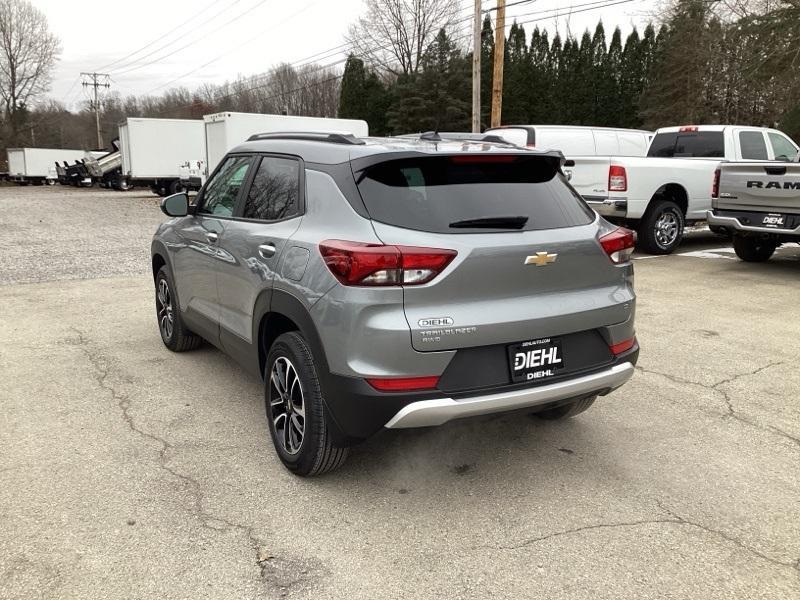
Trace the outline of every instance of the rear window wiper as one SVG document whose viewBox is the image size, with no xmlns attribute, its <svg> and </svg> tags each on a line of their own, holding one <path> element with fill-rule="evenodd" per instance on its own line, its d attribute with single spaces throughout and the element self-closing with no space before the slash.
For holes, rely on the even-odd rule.
<svg viewBox="0 0 800 600">
<path fill-rule="evenodd" d="M 525 216 L 498 216 L 496 217 L 483 217 L 456 221 L 449 224 L 449 228 L 473 228 L 522 229 L 530 219 Z"/>
</svg>

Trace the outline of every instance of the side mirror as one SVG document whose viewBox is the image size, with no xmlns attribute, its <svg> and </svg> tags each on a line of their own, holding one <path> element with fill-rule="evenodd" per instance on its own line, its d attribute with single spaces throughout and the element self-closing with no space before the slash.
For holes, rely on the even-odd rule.
<svg viewBox="0 0 800 600">
<path fill-rule="evenodd" d="M 189 202 L 188 195 L 184 192 L 180 192 L 163 198 L 160 207 L 163 213 L 171 217 L 181 217 L 189 215 Z"/>
</svg>

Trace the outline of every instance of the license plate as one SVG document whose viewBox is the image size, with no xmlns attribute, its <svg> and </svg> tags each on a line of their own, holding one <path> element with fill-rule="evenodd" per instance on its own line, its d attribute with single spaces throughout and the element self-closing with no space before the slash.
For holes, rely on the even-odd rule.
<svg viewBox="0 0 800 600">
<path fill-rule="evenodd" d="M 773 213 L 769 213 L 763 217 L 762 224 L 767 227 L 781 228 L 785 227 L 785 216 L 781 214 Z"/>
<path fill-rule="evenodd" d="M 542 338 L 544 339 L 531 340 L 508 346 L 509 364 L 513 382 L 536 381 L 555 376 L 559 370 L 564 368 L 565 364 L 560 340 L 555 338 Z"/>
</svg>

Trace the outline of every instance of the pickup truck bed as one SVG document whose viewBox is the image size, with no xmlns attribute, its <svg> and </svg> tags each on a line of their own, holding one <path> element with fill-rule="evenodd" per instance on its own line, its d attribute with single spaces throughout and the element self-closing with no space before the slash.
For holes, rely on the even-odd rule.
<svg viewBox="0 0 800 600">
<path fill-rule="evenodd" d="M 734 234 L 734 250 L 742 260 L 756 262 L 768 260 L 780 244 L 794 242 L 800 243 L 800 163 L 773 163 L 753 162 L 749 163 L 721 163 L 716 172 L 712 207 L 707 214 L 708 224 L 726 228 Z"/>
</svg>

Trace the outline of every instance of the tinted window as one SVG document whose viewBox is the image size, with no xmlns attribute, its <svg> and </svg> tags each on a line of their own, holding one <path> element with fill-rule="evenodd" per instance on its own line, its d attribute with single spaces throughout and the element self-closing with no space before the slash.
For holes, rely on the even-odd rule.
<svg viewBox="0 0 800 600">
<path fill-rule="evenodd" d="M 206 186 L 203 193 L 201 213 L 211 214 L 221 216 L 231 216 L 242 185 L 252 160 L 251 157 L 228 157 Z"/>
<path fill-rule="evenodd" d="M 743 131 L 739 133 L 739 140 L 742 158 L 752 160 L 768 160 L 767 149 L 763 134 L 758 131 Z"/>
<path fill-rule="evenodd" d="M 704 132 L 682 132 L 660 133 L 655 136 L 646 155 L 654 157 L 724 157 L 724 140 L 722 131 L 708 131 Z"/>
<path fill-rule="evenodd" d="M 298 214 L 299 210 L 299 174 L 300 162 L 294 159 L 271 157 L 263 157 L 249 190 L 242 217 L 250 219 L 267 220 L 282 220 Z"/>
<path fill-rule="evenodd" d="M 492 228 L 465 226 L 463 222 L 479 219 L 515 218 L 517 229 L 534 230 L 574 226 L 590 223 L 595 215 L 567 184 L 558 169 L 558 160 L 539 157 L 480 156 L 462 155 L 394 160 L 375 165 L 357 174 L 358 187 L 371 218 L 377 221 L 405 228 L 431 232 L 454 233 L 507 230 L 513 227 L 499 226 Z"/>
<path fill-rule="evenodd" d="M 786 160 L 791 161 L 796 159 L 798 152 L 794 145 L 783 135 L 772 132 L 768 132 L 768 136 L 773 149 L 774 155 L 776 160 Z"/>
</svg>

